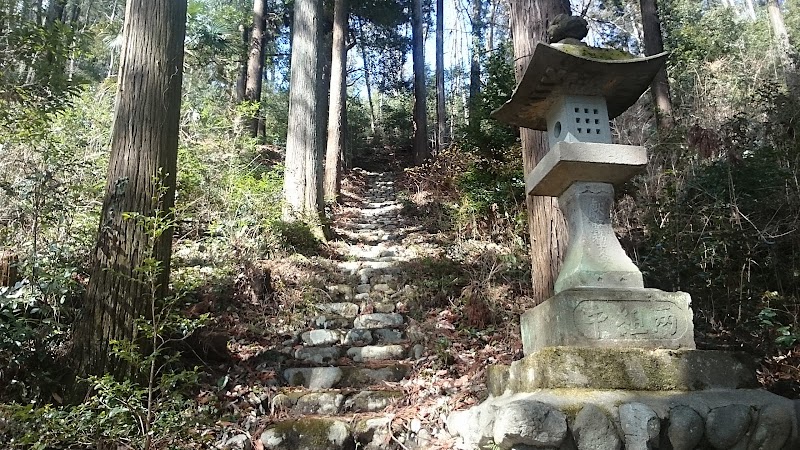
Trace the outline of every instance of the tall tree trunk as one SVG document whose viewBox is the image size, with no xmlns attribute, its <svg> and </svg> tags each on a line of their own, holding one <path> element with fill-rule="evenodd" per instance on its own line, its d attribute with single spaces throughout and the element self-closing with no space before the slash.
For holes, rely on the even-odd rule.
<svg viewBox="0 0 800 450">
<path fill-rule="evenodd" d="M 560 270 L 568 238 L 566 223 L 558 207 L 558 203 L 556 197 L 528 196 L 526 202 L 531 245 L 533 299 L 536 305 L 553 295 L 555 280 Z M 515 58 L 515 73 L 518 83 L 524 73 L 537 43 L 546 41 L 546 30 L 552 18 L 559 14 L 570 14 L 570 6 L 568 0 L 516 0 L 511 2 L 511 28 Z M 526 174 L 531 171 L 549 149 L 547 135 L 543 132 L 522 128 L 521 133 L 524 170 Z"/>
<path fill-rule="evenodd" d="M 651 93 L 656 109 L 658 124 L 659 131 L 669 131 L 674 125 L 674 120 L 670 92 L 670 87 L 665 66 L 662 66 L 651 83 Z M 649 56 L 663 52 L 664 48 L 660 22 L 656 0 L 640 0 L 640 5 L 644 40 L 645 54 Z"/>
<path fill-rule="evenodd" d="M 436 100 L 437 122 L 436 145 L 437 154 L 441 154 L 446 142 L 446 121 L 447 117 L 446 113 L 445 92 L 444 67 L 444 13 L 443 0 L 437 0 L 436 12 L 437 16 L 436 31 Z"/>
<path fill-rule="evenodd" d="M 317 102 L 316 110 L 318 115 L 316 123 L 316 138 L 318 149 L 318 153 L 313 165 L 313 174 L 317 179 L 319 194 L 317 199 L 319 203 L 319 211 L 324 211 L 324 162 L 326 157 L 328 120 L 330 100 L 330 85 L 331 79 L 333 19 L 334 9 L 333 0 L 321 1 L 320 25 L 318 39 L 318 47 L 317 70 L 318 74 L 315 98 Z"/>
<path fill-rule="evenodd" d="M 110 342 L 114 340 L 136 341 L 139 337 L 136 320 L 150 316 L 149 303 L 165 294 L 169 277 L 172 236 L 170 222 L 174 203 L 183 62 L 187 0 L 129 0 L 126 9 L 123 44 L 108 174 L 97 243 L 92 259 L 92 268 L 82 319 L 77 323 L 75 335 L 79 371 L 84 374 L 112 373 L 118 376 L 125 375 L 128 369 L 110 356 Z M 142 272 L 151 257 L 159 265 L 150 276 Z M 163 226 L 154 228 L 153 221 Z"/>
<path fill-rule="evenodd" d="M 748 18 L 752 21 L 756 21 L 756 14 L 754 2 L 753 0 L 745 0 L 745 6 L 746 4 Z"/>
<path fill-rule="evenodd" d="M 478 111 L 480 104 L 480 96 L 481 88 L 480 83 L 481 69 L 480 65 L 484 44 L 483 0 L 472 0 L 472 13 L 470 18 L 472 39 L 471 48 L 470 79 L 468 113 L 469 111 L 469 127 L 475 132 L 479 130 L 481 117 Z"/>
<path fill-rule="evenodd" d="M 316 221 L 321 210 L 318 177 L 315 171 L 318 166 L 320 152 L 317 137 L 318 102 L 316 98 L 318 78 L 318 63 L 320 6 L 318 0 L 295 0 L 291 63 L 289 109 L 284 187 L 285 202 L 284 219 L 291 221 L 299 219 Z"/>
<path fill-rule="evenodd" d="M 262 89 L 266 23 L 266 0 L 254 0 L 253 11 L 253 24 L 250 42 L 248 58 L 247 79 L 245 89 L 245 100 L 260 104 Z M 250 120 L 250 130 L 251 136 L 255 137 L 258 135 L 259 113 L 256 113 Z"/>
<path fill-rule="evenodd" d="M 246 97 L 246 87 L 248 76 L 248 58 L 244 53 L 240 58 L 236 88 L 235 97 L 237 104 L 243 102 Z M 240 26 L 241 38 L 244 48 L 248 49 L 248 54 L 249 56 L 249 41 L 252 30 L 251 27 L 244 26 Z"/>
<path fill-rule="evenodd" d="M 769 18 L 773 33 L 773 39 L 776 50 L 776 55 L 778 60 L 782 67 L 785 81 L 790 90 L 794 91 L 797 86 L 797 76 L 795 72 L 795 65 L 792 58 L 791 47 L 788 34 L 780 7 L 776 0 L 768 0 L 767 5 Z"/>
<path fill-rule="evenodd" d="M 422 0 L 413 0 L 412 23 L 412 49 L 414 80 L 414 100 L 413 119 L 414 125 L 413 148 L 414 163 L 419 165 L 429 158 L 430 154 L 427 141 L 427 119 L 424 56 L 424 46 Z"/>
<path fill-rule="evenodd" d="M 342 156 L 346 145 L 346 131 L 345 127 L 346 107 L 346 56 L 347 52 L 346 39 L 348 27 L 349 6 L 347 0 L 336 0 L 334 8 L 334 20 L 330 85 L 330 100 L 328 120 L 324 181 L 324 197 L 326 201 L 335 201 L 340 190 Z"/>
<path fill-rule="evenodd" d="M 494 50 L 494 40 L 495 30 L 497 26 L 496 19 L 498 9 L 500 5 L 499 1 L 495 1 L 490 4 L 491 11 L 487 23 L 486 28 L 488 28 L 488 36 L 486 40 L 486 44 L 485 48 L 488 53 Z"/>
<path fill-rule="evenodd" d="M 107 78 L 111 78 L 115 75 L 114 72 L 116 50 L 113 45 L 109 49 L 109 56 L 108 69 L 106 75 Z M 109 21 L 112 24 L 116 18 L 118 4 L 117 0 L 112 3 L 112 9 Z"/>
<path fill-rule="evenodd" d="M 66 4 L 66 0 L 50 0 L 46 16 L 45 22 L 46 26 L 51 26 L 57 21 L 61 21 L 64 11 Z"/>
<path fill-rule="evenodd" d="M 369 66 L 367 59 L 366 47 L 363 42 L 363 37 L 364 33 L 361 19 L 357 19 L 359 30 L 359 36 L 362 36 L 359 40 L 359 45 L 361 53 L 363 65 L 365 83 L 368 103 L 370 114 L 370 122 L 371 132 L 374 137 L 376 131 L 376 118 L 371 87 Z"/>
</svg>

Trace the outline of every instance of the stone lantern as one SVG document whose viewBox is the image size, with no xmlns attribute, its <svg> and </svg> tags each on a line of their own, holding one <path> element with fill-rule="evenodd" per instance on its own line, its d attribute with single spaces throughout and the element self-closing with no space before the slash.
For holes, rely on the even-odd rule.
<svg viewBox="0 0 800 450">
<path fill-rule="evenodd" d="M 508 103 L 493 113 L 495 118 L 519 126 L 547 132 L 551 149 L 526 177 L 527 194 L 556 197 L 569 225 L 569 242 L 562 270 L 556 282 L 554 296 L 523 314 L 521 322 L 524 357 L 507 365 L 490 365 L 487 370 L 488 399 L 470 409 L 453 412 L 447 419 L 448 430 L 462 440 L 460 448 L 562 448 L 650 449 L 655 448 L 753 448 L 776 449 L 800 448 L 800 403 L 757 389 L 754 359 L 742 353 L 695 349 L 689 294 L 644 288 L 640 271 L 624 253 L 611 227 L 614 186 L 625 182 L 644 168 L 648 157 L 643 147 L 613 144 L 609 121 L 630 107 L 646 89 L 666 55 L 613 61 L 574 55 L 568 52 L 603 52 L 586 46 L 538 44 L 524 77 Z"/>
<path fill-rule="evenodd" d="M 625 253 L 615 235 L 611 221 L 615 185 L 624 183 L 643 170 L 647 162 L 645 147 L 613 144 L 609 121 L 628 109 L 644 92 L 666 59 L 666 53 L 646 58 L 606 60 L 575 55 L 563 50 L 580 51 L 582 46 L 561 44 L 549 45 L 538 43 L 526 72 L 510 100 L 492 114 L 495 119 L 515 125 L 546 132 L 551 149 L 525 178 L 527 195 L 556 196 L 569 228 L 569 241 L 561 271 L 555 283 L 555 296 L 525 313 L 521 328 L 525 355 L 546 347 L 563 346 L 619 348 L 695 348 L 689 295 L 644 288 L 642 274 Z"/>
</svg>

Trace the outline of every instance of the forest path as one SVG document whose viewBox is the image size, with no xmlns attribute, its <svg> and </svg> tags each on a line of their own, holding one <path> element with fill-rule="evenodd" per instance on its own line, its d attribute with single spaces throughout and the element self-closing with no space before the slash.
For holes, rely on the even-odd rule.
<svg viewBox="0 0 800 450">
<path fill-rule="evenodd" d="M 292 352 L 281 375 L 285 385 L 270 401 L 272 421 L 256 439 L 267 449 L 344 449 L 431 448 L 434 437 L 447 438 L 443 428 L 427 429 L 419 419 L 401 420 L 413 405 L 413 414 L 420 411 L 408 393 L 422 390 L 410 376 L 426 358 L 425 334 L 417 322 L 407 315 L 408 300 L 415 295 L 415 285 L 406 278 L 404 266 L 432 251 L 435 244 L 427 243 L 421 227 L 410 224 L 401 213 L 403 206 L 398 200 L 394 177 L 391 173 L 355 169 L 354 175 L 364 182 L 360 193 L 348 196 L 336 211 L 333 230 L 340 237 L 329 245 L 341 255 L 341 260 L 334 263 L 345 282 L 330 283 L 327 287 L 327 300 L 316 304 L 318 315 L 309 318 L 308 327 L 293 338 Z"/>
<path fill-rule="evenodd" d="M 329 215 L 334 238 L 317 249 L 256 261 L 237 278 L 239 293 L 228 303 L 217 304 L 219 332 L 227 335 L 230 358 L 215 365 L 224 384 L 218 395 L 234 426 L 215 427 L 214 448 L 230 450 L 271 449 L 301 450 L 380 449 L 454 449 L 457 443 L 444 426 L 450 413 L 476 404 L 486 397 L 485 373 L 488 364 L 508 364 L 521 353 L 517 317 L 525 300 L 510 250 L 502 245 L 458 234 L 453 226 L 452 207 L 443 193 L 421 182 L 419 173 L 430 174 L 437 169 L 429 166 L 399 172 L 400 158 L 384 150 L 361 162 L 367 167 L 351 169 L 344 180 L 340 203 L 332 207 Z"/>
</svg>

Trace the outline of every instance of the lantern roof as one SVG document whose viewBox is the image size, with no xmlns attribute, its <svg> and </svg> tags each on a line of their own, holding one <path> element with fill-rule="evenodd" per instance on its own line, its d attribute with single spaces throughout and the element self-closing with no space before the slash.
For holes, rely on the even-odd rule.
<svg viewBox="0 0 800 450">
<path fill-rule="evenodd" d="M 605 97 L 609 120 L 617 117 L 635 103 L 648 87 L 668 56 L 667 52 L 643 58 L 605 59 L 608 55 L 619 58 L 626 53 L 611 49 L 610 54 L 603 49 L 573 45 L 555 44 L 567 51 L 539 42 L 536 47 L 526 71 L 511 97 L 504 105 L 492 112 L 491 116 L 497 120 L 513 125 L 543 131 L 547 130 L 546 116 L 553 102 L 560 96 L 575 95 Z"/>
</svg>

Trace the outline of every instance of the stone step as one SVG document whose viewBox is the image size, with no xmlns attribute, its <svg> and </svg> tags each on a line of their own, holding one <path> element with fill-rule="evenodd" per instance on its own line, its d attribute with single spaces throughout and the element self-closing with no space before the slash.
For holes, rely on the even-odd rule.
<svg viewBox="0 0 800 450">
<path fill-rule="evenodd" d="M 405 359 L 408 354 L 408 347 L 398 344 L 387 344 L 385 345 L 376 345 L 356 346 L 348 348 L 344 346 L 334 345 L 324 346 L 320 345 L 316 346 L 306 346 L 296 349 L 294 355 L 295 359 L 307 364 L 324 365 L 336 364 L 341 356 L 346 356 L 357 363 L 372 361 L 380 361 Z M 331 330 L 314 330 L 306 333 L 312 334 L 316 331 L 333 331 Z M 336 345 L 342 333 L 337 333 Z"/>
<path fill-rule="evenodd" d="M 299 342 L 308 347 L 313 347 L 336 346 L 341 345 L 347 347 L 361 347 L 376 344 L 397 344 L 405 342 L 405 336 L 402 330 L 395 328 L 378 328 L 374 329 L 358 328 L 352 328 L 348 329 L 316 329 L 303 332 L 299 336 L 299 340 L 290 341 L 292 345 Z M 375 306 L 381 305 L 392 308 L 391 313 L 394 309 L 394 303 L 385 304 L 376 303 Z"/>
<path fill-rule="evenodd" d="M 401 209 L 402 205 L 395 201 L 389 201 L 383 200 L 381 201 L 369 202 L 362 204 L 362 216 L 368 211 L 373 211 L 378 210 L 387 212 L 392 210 Z"/>
<path fill-rule="evenodd" d="M 403 379 L 410 370 L 408 365 L 400 363 L 396 363 L 370 367 L 346 366 L 332 367 L 302 367 L 285 369 L 282 374 L 284 379 L 289 386 L 301 386 L 311 389 L 354 388 L 360 388 L 385 382 L 397 382 Z"/>
<path fill-rule="evenodd" d="M 366 230 L 374 230 L 378 229 L 379 225 L 374 223 L 357 223 L 353 225 L 355 229 Z"/>
<path fill-rule="evenodd" d="M 381 222 L 387 222 L 383 225 L 396 224 L 399 220 L 399 216 L 398 212 L 403 209 L 401 205 L 389 205 L 378 208 L 368 209 L 361 210 L 361 218 L 370 218 L 369 220 L 373 221 L 377 220 Z"/>
<path fill-rule="evenodd" d="M 346 355 L 354 361 L 358 363 L 362 362 L 373 361 L 398 360 L 406 358 L 408 352 L 405 346 L 395 344 L 388 345 L 372 345 L 360 347 L 352 347 L 346 351 Z"/>
<path fill-rule="evenodd" d="M 394 328 L 380 328 L 371 330 L 371 334 L 374 343 L 385 344 L 397 344 L 406 342 L 407 340 L 406 334 L 402 330 Z"/>
<path fill-rule="evenodd" d="M 359 281 L 363 284 L 368 283 L 374 279 L 385 282 L 396 280 L 399 273 L 399 269 L 390 265 L 386 264 L 363 261 L 360 267 L 354 272 L 359 276 Z"/>
<path fill-rule="evenodd" d="M 341 347 L 335 346 L 329 346 L 327 347 L 302 347 L 296 350 L 294 356 L 298 360 L 310 364 L 327 365 L 336 363 L 343 353 Z"/>
<path fill-rule="evenodd" d="M 304 345 L 313 347 L 322 346 L 337 345 L 341 343 L 344 337 L 342 331 L 337 329 L 316 329 L 304 332 L 299 336 Z"/>
<path fill-rule="evenodd" d="M 324 314 L 332 314 L 347 318 L 355 318 L 359 312 L 359 307 L 357 304 L 350 302 L 333 302 L 329 303 L 321 303 L 314 306 Z M 351 301 L 353 298 L 353 291 L 352 287 L 345 285 L 337 285 L 329 287 L 329 292 L 339 293 L 346 292 L 345 297 L 349 297 Z"/>
<path fill-rule="evenodd" d="M 319 329 L 344 329 L 353 328 L 355 319 L 350 317 L 345 317 L 335 314 L 324 314 L 316 317 L 311 325 Z M 360 329 L 364 327 L 356 327 Z"/>
<path fill-rule="evenodd" d="M 384 299 L 383 297 L 373 299 L 371 295 L 368 297 L 361 297 L 361 301 L 364 302 L 365 307 L 371 305 L 374 311 L 378 309 L 381 311 L 359 315 L 354 318 L 341 316 L 334 314 L 324 314 L 316 317 L 310 325 L 316 329 L 332 330 L 357 328 L 362 329 L 393 328 L 403 327 L 404 321 L 404 316 L 395 312 L 388 312 L 394 310 L 396 306 L 392 307 L 393 303 Z M 384 295 L 392 297 L 395 295 Z"/>
<path fill-rule="evenodd" d="M 394 242 L 397 238 L 397 232 L 389 233 L 382 231 L 363 231 L 365 232 L 342 230 L 341 229 L 336 231 L 345 238 L 371 244 L 376 244 L 386 242 Z"/>
<path fill-rule="evenodd" d="M 388 328 L 396 328 L 402 326 L 404 323 L 404 318 L 401 314 L 395 313 L 372 313 L 370 314 L 363 314 L 355 318 L 353 323 L 355 328 L 371 329 Z"/>
<path fill-rule="evenodd" d="M 369 450 L 415 449 L 430 448 L 430 434 L 424 429 L 414 431 L 404 428 L 401 422 L 393 421 L 393 417 L 377 413 L 351 413 L 332 417 L 309 416 L 298 418 L 292 418 L 272 423 L 259 435 L 254 436 L 265 450 Z"/>
<path fill-rule="evenodd" d="M 374 284 L 359 284 L 356 288 L 356 292 L 359 294 L 367 294 L 371 293 L 379 295 L 379 296 L 392 294 L 392 293 L 396 292 L 396 288 L 395 283 L 390 284 L 386 283 L 378 283 Z"/>
<path fill-rule="evenodd" d="M 302 391 L 285 390 L 272 398 L 273 412 L 277 409 L 293 415 L 334 415 L 344 413 L 362 413 L 379 412 L 392 405 L 401 401 L 405 396 L 403 390 L 333 390 L 312 392 Z"/>
<path fill-rule="evenodd" d="M 379 437 L 381 429 L 385 435 L 390 435 L 389 422 L 376 424 L 371 427 L 366 423 L 361 428 L 364 432 L 356 432 L 360 425 L 351 426 L 349 420 L 340 420 L 331 418 L 309 417 L 280 421 L 268 427 L 259 438 L 265 450 L 339 450 L 359 448 L 368 449 L 378 449 L 382 447 L 372 441 L 384 441 Z"/>
<path fill-rule="evenodd" d="M 385 300 L 383 294 L 374 299 L 370 294 L 364 294 L 360 299 L 362 303 L 362 311 L 371 306 L 373 312 L 378 313 L 392 313 L 396 311 L 397 307 L 396 303 L 391 300 Z M 390 299 L 395 297 L 396 293 L 389 295 Z"/>
<path fill-rule="evenodd" d="M 340 271 L 341 271 L 346 275 L 353 275 L 363 267 L 360 261 L 341 261 L 336 263 L 336 265 Z"/>
</svg>

